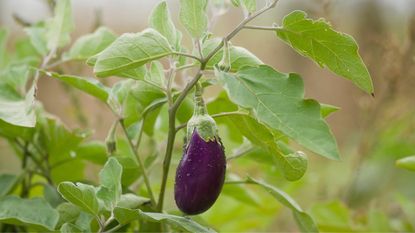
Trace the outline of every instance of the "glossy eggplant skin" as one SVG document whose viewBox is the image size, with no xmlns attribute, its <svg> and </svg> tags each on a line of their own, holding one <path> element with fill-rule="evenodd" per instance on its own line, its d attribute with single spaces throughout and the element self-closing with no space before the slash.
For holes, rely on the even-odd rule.
<svg viewBox="0 0 415 233">
<path fill-rule="evenodd" d="M 218 136 L 215 140 L 206 141 L 199 136 L 196 129 L 195 129 L 184 151 L 184 153 L 176 172 L 175 195 L 175 200 L 178 207 L 182 212 L 188 215 L 195 215 L 206 211 L 214 204 L 220 193 L 224 182 L 226 169 L 226 160 L 223 147 Z"/>
</svg>

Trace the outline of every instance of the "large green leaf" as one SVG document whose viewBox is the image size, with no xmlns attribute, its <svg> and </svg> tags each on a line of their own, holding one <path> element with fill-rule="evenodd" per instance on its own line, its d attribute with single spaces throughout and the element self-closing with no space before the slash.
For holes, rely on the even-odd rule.
<svg viewBox="0 0 415 233">
<path fill-rule="evenodd" d="M 234 46 L 229 47 L 230 60 L 231 70 L 229 71 L 235 72 L 245 66 L 257 66 L 264 63 L 260 59 L 246 49 L 242 47 Z M 211 52 L 221 43 L 221 39 L 217 38 L 207 40 L 207 41 L 203 43 L 203 48 L 202 53 L 206 56 Z M 223 49 L 221 49 L 210 59 L 207 65 L 207 68 L 212 69 L 214 65 L 219 63 L 222 58 L 223 54 Z"/>
<path fill-rule="evenodd" d="M 116 35 L 108 29 L 104 27 L 99 27 L 94 33 L 85 35 L 81 37 L 74 43 L 69 51 L 63 55 L 65 59 L 83 60 L 93 56 L 97 54 L 103 50 L 107 47 L 116 39 Z"/>
<path fill-rule="evenodd" d="M 59 220 L 57 226 L 57 227 L 61 226 L 65 223 L 71 223 L 75 222 L 78 218 L 81 212 L 80 208 L 72 204 L 72 203 L 65 202 L 63 203 L 62 203 L 58 206 L 56 208 L 59 213 Z"/>
<path fill-rule="evenodd" d="M 284 155 L 281 150 L 276 143 L 276 138 L 268 128 L 253 118 L 248 115 L 227 115 L 226 118 L 237 128 L 240 133 L 253 143 L 263 148 L 268 151 L 273 158 L 269 161 L 273 161 L 280 169 L 284 175 L 287 180 L 294 181 L 299 179 L 305 174 L 307 167 L 307 158 L 300 153 L 301 152 Z"/>
<path fill-rule="evenodd" d="M 190 35 L 194 38 L 200 38 L 205 31 L 207 30 L 208 20 L 206 13 L 206 9 L 208 1 L 206 0 L 180 0 L 180 13 L 179 17 L 181 22 Z"/>
<path fill-rule="evenodd" d="M 251 183 L 256 184 L 262 187 L 274 197 L 282 204 L 287 207 L 291 209 L 294 217 L 299 227 L 302 232 L 317 232 L 319 231 L 316 225 L 311 217 L 305 212 L 302 209 L 298 204 L 293 198 L 283 191 L 279 189 L 261 181 L 252 178 L 248 178 L 248 182 Z"/>
<path fill-rule="evenodd" d="M 164 37 L 158 32 L 153 29 L 147 29 L 139 33 L 125 33 L 115 40 L 110 46 L 105 49 L 98 55 L 94 68 L 95 74 L 99 77 L 107 77 L 118 73 L 124 71 L 133 69 L 153 60 L 155 60 L 171 54 L 172 50 L 166 38 Z"/>
<path fill-rule="evenodd" d="M 98 200 L 96 197 L 96 192 L 93 186 L 80 183 L 75 184 L 71 182 L 63 182 L 58 185 L 58 190 L 64 199 L 79 207 L 83 210 L 94 215 L 98 214 L 99 210 L 99 205 Z"/>
<path fill-rule="evenodd" d="M 336 142 L 329 128 L 321 116 L 320 111 L 320 105 L 315 100 L 304 100 L 304 93 L 303 82 L 300 76 L 293 74 L 287 74 L 279 73 L 268 66 L 262 65 L 258 67 L 245 67 L 235 74 L 231 74 L 219 71 L 215 72 L 222 82 L 231 100 L 242 107 L 252 109 L 255 116 L 259 121 L 270 127 L 283 133 L 307 148 L 319 154 L 328 158 L 335 159 L 339 158 L 338 150 Z"/>
<path fill-rule="evenodd" d="M 16 175 L 8 174 L 0 174 L 0 188 L 1 186 L 0 193 L 0 197 L 2 197 L 8 194 L 13 188 L 18 180 L 18 178 Z"/>
<path fill-rule="evenodd" d="M 277 36 L 284 41 L 302 55 L 310 58 L 323 67 L 327 67 L 333 72 L 352 81 L 356 85 L 363 90 L 369 93 L 373 93 L 373 84 L 369 73 L 358 52 L 358 46 L 354 39 L 349 35 L 333 30 L 329 23 L 322 19 L 314 21 L 310 19 L 306 18 L 306 13 L 302 11 L 294 11 L 285 17 L 283 21 L 283 25 L 277 29 Z"/>
<path fill-rule="evenodd" d="M 86 93 L 95 97 L 104 102 L 106 102 L 108 98 L 110 89 L 97 80 L 92 78 L 82 77 L 71 75 L 63 75 L 53 72 L 44 72 L 49 76 L 58 79 Z"/>
<path fill-rule="evenodd" d="M 173 227 L 180 230 L 187 232 L 215 232 L 215 231 L 209 228 L 203 226 L 194 221 L 187 217 L 182 217 L 168 214 L 156 213 L 144 212 L 140 210 L 138 210 L 139 217 L 151 222 L 164 222 Z"/>
<path fill-rule="evenodd" d="M 67 44 L 70 40 L 70 33 L 73 28 L 73 22 L 72 15 L 71 4 L 70 0 L 58 0 L 56 4 L 54 12 L 54 17 L 48 21 L 47 26 L 47 30 L 46 34 L 48 43 L 47 46 L 49 50 L 55 49 L 63 46 Z"/>
<path fill-rule="evenodd" d="M 36 118 L 34 109 L 35 99 L 34 95 L 35 93 L 35 86 L 32 86 L 27 93 L 24 99 L 18 100 L 13 100 L 9 99 L 9 96 L 5 96 L 4 97 L 5 93 L 0 93 L 0 119 L 8 123 L 19 126 L 26 127 L 34 127 L 36 123 Z"/>
<path fill-rule="evenodd" d="M 407 169 L 408 170 L 415 171 L 415 155 L 411 156 L 405 157 L 396 161 L 396 165 L 401 168 Z"/>
<path fill-rule="evenodd" d="M 122 167 L 120 163 L 114 157 L 110 157 L 99 174 L 100 180 L 101 185 L 97 192 L 97 196 L 102 200 L 103 200 L 105 205 L 107 209 L 112 210 L 116 205 L 120 199 L 122 192 L 121 181 L 122 171 Z"/>
<path fill-rule="evenodd" d="M 39 198 L 27 199 L 23 199 L 19 197 L 15 196 L 7 196 L 0 199 L 0 222 L 12 224 L 17 225 L 28 225 L 36 227 L 40 227 L 42 229 L 54 230 L 59 218 L 59 213 L 54 209 L 43 199 Z"/>
<path fill-rule="evenodd" d="M 166 1 L 162 1 L 155 7 L 149 19 L 149 22 L 150 26 L 156 30 L 162 35 L 169 41 L 170 45 L 177 49 L 175 45 L 178 43 L 179 36 L 178 35 L 179 32 L 176 29 L 171 18 L 170 13 L 168 9 Z"/>
</svg>

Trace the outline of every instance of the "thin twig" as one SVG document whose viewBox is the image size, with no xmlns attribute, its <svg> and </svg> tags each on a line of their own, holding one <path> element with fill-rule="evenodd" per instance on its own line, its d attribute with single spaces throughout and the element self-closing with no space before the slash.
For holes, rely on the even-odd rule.
<svg viewBox="0 0 415 233">
<path fill-rule="evenodd" d="M 249 25 L 247 25 L 242 28 L 247 29 L 262 30 L 266 30 L 275 31 L 282 28 L 279 27 L 277 27 L 271 26 L 272 27 L 263 26 Z"/>
</svg>

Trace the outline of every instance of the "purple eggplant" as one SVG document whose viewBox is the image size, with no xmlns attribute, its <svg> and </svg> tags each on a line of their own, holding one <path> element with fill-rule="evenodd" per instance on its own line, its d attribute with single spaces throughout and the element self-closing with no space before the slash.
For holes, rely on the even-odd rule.
<svg viewBox="0 0 415 233">
<path fill-rule="evenodd" d="M 209 209 L 214 204 L 220 193 L 224 182 L 226 167 L 226 159 L 224 154 L 224 150 L 219 138 L 212 140 L 206 141 L 201 137 L 195 129 L 188 144 L 185 148 L 184 154 L 177 169 L 175 188 L 175 201 L 180 210 L 186 214 L 191 215 L 199 214 Z"/>
<path fill-rule="evenodd" d="M 186 214 L 191 215 L 199 214 L 209 209 L 217 199 L 222 189 L 225 177 L 226 165 L 226 160 L 223 146 L 217 132 L 217 127 L 214 120 L 207 112 L 201 93 L 200 87 L 195 93 L 195 110 L 193 115 L 187 124 L 187 142 L 184 148 L 184 153 L 176 172 L 175 193 L 175 200 L 179 209 Z"/>
</svg>

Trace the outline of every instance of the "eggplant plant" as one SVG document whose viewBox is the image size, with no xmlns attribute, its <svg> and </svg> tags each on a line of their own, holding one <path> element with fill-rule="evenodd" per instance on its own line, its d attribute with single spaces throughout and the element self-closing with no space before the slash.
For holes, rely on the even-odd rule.
<svg viewBox="0 0 415 233">
<path fill-rule="evenodd" d="M 212 211 L 219 196 L 227 195 L 244 204 L 256 201 L 249 196 L 249 186 L 256 186 L 291 211 L 299 230 L 303 232 L 317 232 L 318 228 L 312 217 L 285 191 L 276 187 L 276 182 L 256 173 L 241 172 L 247 177 L 239 178 L 241 173 L 237 161 L 244 158 L 255 164 L 260 158 L 273 168 L 273 175 L 289 182 L 300 180 L 306 174 L 308 159 L 304 151 L 335 160 L 340 158 L 336 141 L 325 119 L 337 107 L 304 98 L 303 77 L 294 73 L 283 73 L 268 65 L 248 50 L 233 43 L 233 39 L 241 30 L 267 31 L 298 53 L 341 77 L 349 80 L 364 92 L 373 95 L 373 87 L 370 75 L 358 52 L 358 46 L 351 36 L 337 31 L 323 19 L 310 19 L 305 12 L 297 10 L 286 15 L 281 22 L 267 25 L 254 25 L 253 20 L 279 6 L 277 0 L 258 1 L 254 0 L 180 0 L 179 17 L 181 32 L 174 23 L 166 1 L 158 3 L 150 15 L 148 28 L 138 32 L 130 32 L 119 35 L 102 26 L 70 43 L 74 27 L 70 0 L 55 0 L 53 17 L 39 22 L 29 22 L 23 26 L 27 36 L 17 42 L 13 53 L 6 50 L 7 29 L 0 29 L 0 134 L 8 143 L 21 162 L 21 174 L 0 174 L 0 226 L 2 231 L 121 232 L 133 231 L 148 232 L 172 231 L 189 232 L 210 232 L 221 231 L 220 226 L 210 224 L 201 213 Z M 48 78 L 58 80 L 71 90 L 76 89 L 97 99 L 97 103 L 107 107 L 115 117 L 113 124 L 101 126 L 109 129 L 105 140 L 90 139 L 92 131 L 85 128 L 72 130 L 45 110 L 37 99 L 37 94 L 43 91 L 37 81 Z M 241 9 L 244 16 L 234 29 L 223 35 L 214 35 L 211 31 L 218 17 L 233 7 Z M 93 171 L 92 163 L 102 168 L 96 178 L 85 176 L 85 170 Z M 67 67 L 76 66 L 92 71 L 95 77 L 85 77 L 83 73 Z M 219 88 L 221 92 L 216 95 L 209 95 L 209 87 Z M 183 43 L 185 36 L 190 38 L 191 44 Z M 172 175 L 171 169 L 176 169 L 176 177 Z M 112 76 L 112 86 L 106 79 Z"/>
</svg>

